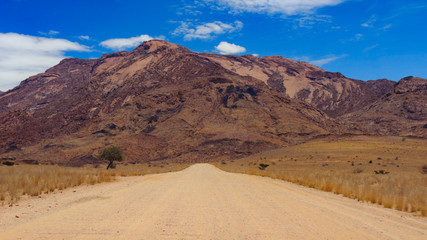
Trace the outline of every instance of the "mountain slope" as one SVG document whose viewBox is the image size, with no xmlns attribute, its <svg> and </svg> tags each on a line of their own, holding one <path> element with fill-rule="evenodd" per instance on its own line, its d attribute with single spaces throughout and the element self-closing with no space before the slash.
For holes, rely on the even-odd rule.
<svg viewBox="0 0 427 240">
<path fill-rule="evenodd" d="M 242 76 L 249 76 L 258 79 L 277 91 L 283 92 L 292 98 L 303 100 L 316 107 L 333 117 L 337 117 L 350 112 L 356 111 L 366 105 L 371 103 L 392 89 L 395 83 L 389 80 L 383 79 L 375 81 L 362 81 L 347 78 L 339 73 L 335 73 L 327 72 L 320 68 L 304 62 L 298 62 L 278 56 L 265 57 L 259 58 L 252 56 L 226 56 L 211 54 L 202 54 L 211 60 L 216 62 L 225 68 Z"/>
<path fill-rule="evenodd" d="M 394 86 L 393 90 L 373 103 L 368 105 L 358 111 L 343 116 L 342 119 L 347 123 L 349 127 L 366 133 L 375 133 L 393 135 L 414 136 L 427 138 L 427 80 L 421 78 L 407 77 L 402 79 Z"/>
<path fill-rule="evenodd" d="M 80 162 L 90 161 L 98 150 L 113 143 L 124 149 L 128 161 L 171 160 L 193 162 L 236 157 L 283 146 L 324 134 L 341 131 L 336 121 L 304 102 L 292 100 L 253 77 L 239 75 L 223 67 L 203 54 L 198 54 L 178 45 L 157 40 L 146 42 L 131 52 L 123 52 L 108 54 L 96 60 L 67 59 L 43 73 L 23 81 L 19 86 L 0 97 L 0 150 L 4 156 L 20 159 L 30 159 L 42 161 L 70 161 L 71 165 Z"/>
</svg>

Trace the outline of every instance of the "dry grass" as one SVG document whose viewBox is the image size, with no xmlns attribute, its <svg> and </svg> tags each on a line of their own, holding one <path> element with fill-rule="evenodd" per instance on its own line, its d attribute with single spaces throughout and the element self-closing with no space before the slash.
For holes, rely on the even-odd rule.
<svg viewBox="0 0 427 240">
<path fill-rule="evenodd" d="M 0 166 L 0 204 L 11 203 L 17 202 L 23 195 L 36 196 L 54 191 L 85 184 L 90 185 L 99 183 L 112 181 L 119 176 L 135 176 L 148 174 L 178 171 L 188 167 L 188 165 L 182 164 L 132 164 L 130 165 L 118 165 L 115 169 L 105 170 L 105 166 L 100 166 L 96 168 L 89 166 L 79 168 L 44 165 L 28 165 Z"/>
<path fill-rule="evenodd" d="M 386 207 L 409 212 L 414 212 L 427 217 L 427 174 L 423 174 L 423 167 L 427 161 L 427 141 L 408 139 L 402 143 L 401 138 L 349 138 L 335 141 L 315 141 L 287 148 L 271 151 L 234 161 L 228 161 L 224 164 L 220 162 L 215 165 L 227 171 L 271 177 L 326 191 L 333 192 L 351 198 L 380 204 Z M 270 164 L 264 171 L 258 168 L 260 163 Z M 375 174 L 374 170 L 383 170 L 390 174 Z"/>
</svg>

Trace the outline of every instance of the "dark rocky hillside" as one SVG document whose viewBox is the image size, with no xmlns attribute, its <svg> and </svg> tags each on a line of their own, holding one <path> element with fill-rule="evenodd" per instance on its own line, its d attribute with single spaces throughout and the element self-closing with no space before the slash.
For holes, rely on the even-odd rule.
<svg viewBox="0 0 427 240">
<path fill-rule="evenodd" d="M 101 148 L 114 143 L 124 149 L 128 161 L 148 161 L 169 159 L 175 161 L 207 161 L 220 158 L 234 158 L 303 141 L 323 134 L 338 133 L 342 130 L 336 121 L 317 109 L 302 101 L 290 99 L 279 91 L 250 76 L 242 76 L 225 68 L 203 55 L 192 52 L 180 46 L 162 41 L 148 41 L 133 51 L 108 54 L 96 60 L 67 59 L 45 72 L 23 81 L 19 86 L 0 97 L 0 150 L 4 156 L 42 161 L 79 161 L 92 156 Z"/>
</svg>

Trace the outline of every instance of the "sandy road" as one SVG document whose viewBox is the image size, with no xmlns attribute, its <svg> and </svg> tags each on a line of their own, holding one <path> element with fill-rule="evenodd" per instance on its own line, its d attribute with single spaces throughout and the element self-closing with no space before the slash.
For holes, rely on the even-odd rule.
<svg viewBox="0 0 427 240">
<path fill-rule="evenodd" d="M 25 200 L 12 207 L 4 206 L 0 208 L 0 239 L 427 239 L 427 219 L 396 211 L 348 199 L 335 195 L 268 178 L 238 174 L 227 173 L 207 164 L 198 164 L 180 172 L 124 178 L 116 182 L 87 187 L 80 187 L 38 198 Z"/>
</svg>

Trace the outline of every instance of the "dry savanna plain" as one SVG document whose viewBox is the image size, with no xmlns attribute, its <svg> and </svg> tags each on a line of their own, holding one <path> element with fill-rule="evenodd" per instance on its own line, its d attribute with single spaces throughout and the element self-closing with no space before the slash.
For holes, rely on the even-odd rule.
<svg viewBox="0 0 427 240">
<path fill-rule="evenodd" d="M 413 212 L 418 215 L 427 216 L 427 143 L 426 139 L 394 137 L 355 136 L 355 137 L 325 138 L 286 148 L 265 152 L 234 161 L 221 161 L 215 165 L 226 171 L 271 177 L 284 180 L 305 186 L 339 194 L 347 197 L 382 205 L 386 207 L 404 211 Z M 269 165 L 264 169 L 260 168 L 260 164 Z"/>
<path fill-rule="evenodd" d="M 427 171 L 426 166 L 427 141 L 423 139 L 392 137 L 346 136 L 347 137 L 322 138 L 297 145 L 261 153 L 240 159 L 197 165 L 162 163 L 138 164 L 119 164 L 115 169 L 105 170 L 105 166 L 64 167 L 47 165 L 20 165 L 0 167 L 0 233 L 0 239 L 427 239 Z"/>
</svg>

